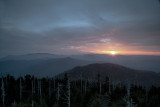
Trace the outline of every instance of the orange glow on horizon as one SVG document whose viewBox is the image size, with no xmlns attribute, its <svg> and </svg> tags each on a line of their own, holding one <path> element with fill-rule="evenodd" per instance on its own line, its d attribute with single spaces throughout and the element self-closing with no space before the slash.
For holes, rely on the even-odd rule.
<svg viewBox="0 0 160 107">
<path fill-rule="evenodd" d="M 104 54 L 115 55 L 160 55 L 160 52 L 151 52 L 137 51 L 97 51 L 96 53 L 100 54 Z"/>
<path fill-rule="evenodd" d="M 105 54 L 115 55 L 119 53 L 118 51 L 100 51 L 100 53 Z"/>
<path fill-rule="evenodd" d="M 103 43 L 99 44 L 95 43 L 96 44 L 92 43 L 94 44 L 87 44 L 87 46 L 73 46 L 68 48 L 64 48 L 67 49 L 76 50 L 81 52 L 82 53 L 86 53 L 101 54 L 106 54 L 114 56 L 119 55 L 155 55 L 160 56 L 160 51 L 156 50 L 158 51 L 152 51 L 148 49 L 149 50 L 139 49 L 139 47 L 126 45 L 124 44 L 119 43 L 115 43 L 109 42 L 111 43 Z"/>
</svg>

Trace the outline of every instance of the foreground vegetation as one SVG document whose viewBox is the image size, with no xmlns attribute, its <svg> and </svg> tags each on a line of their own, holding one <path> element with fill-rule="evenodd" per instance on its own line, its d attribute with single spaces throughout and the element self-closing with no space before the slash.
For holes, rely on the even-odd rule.
<svg viewBox="0 0 160 107">
<path fill-rule="evenodd" d="M 88 80 L 69 80 L 67 74 L 66 74 L 64 78 L 60 79 L 48 78 L 36 78 L 33 76 L 27 75 L 24 77 L 20 77 L 16 79 L 12 76 L 9 75 L 5 77 L 1 77 L 0 86 L 1 84 L 0 97 L 1 95 L 0 106 L 3 107 L 160 107 L 160 87 L 151 86 L 149 87 L 142 86 L 134 84 L 130 84 L 128 81 L 127 84 L 120 84 L 122 83 L 113 84 L 108 77 L 106 77 L 106 81 L 101 81 L 100 76 L 101 75 L 97 75 L 97 80 L 92 81 Z"/>
</svg>

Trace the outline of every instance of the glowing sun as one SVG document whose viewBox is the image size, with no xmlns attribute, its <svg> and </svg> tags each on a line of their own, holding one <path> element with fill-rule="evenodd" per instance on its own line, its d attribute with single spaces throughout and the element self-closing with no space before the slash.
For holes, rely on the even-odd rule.
<svg viewBox="0 0 160 107">
<path fill-rule="evenodd" d="M 110 54 L 115 55 L 117 53 L 114 51 L 110 51 Z"/>
<path fill-rule="evenodd" d="M 100 51 L 100 53 L 108 54 L 112 55 L 116 55 L 120 52 L 118 51 Z"/>
</svg>

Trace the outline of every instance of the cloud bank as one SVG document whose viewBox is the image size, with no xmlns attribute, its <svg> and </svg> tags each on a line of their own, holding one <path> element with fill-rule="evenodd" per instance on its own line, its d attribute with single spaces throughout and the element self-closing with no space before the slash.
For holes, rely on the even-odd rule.
<svg viewBox="0 0 160 107">
<path fill-rule="evenodd" d="M 0 3 L 0 53 L 1 55 L 30 53 L 39 52 L 62 54 L 69 54 L 92 53 L 97 53 L 101 51 L 108 50 L 112 50 L 128 52 L 150 52 L 160 54 L 160 4 L 158 0 L 96 0 L 26 0 L 1 0 Z"/>
</svg>

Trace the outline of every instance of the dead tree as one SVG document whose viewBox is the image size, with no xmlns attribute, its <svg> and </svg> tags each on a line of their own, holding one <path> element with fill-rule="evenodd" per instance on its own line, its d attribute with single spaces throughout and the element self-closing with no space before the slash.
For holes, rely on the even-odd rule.
<svg viewBox="0 0 160 107">
<path fill-rule="evenodd" d="M 57 92 L 57 107 L 59 107 L 60 94 L 61 85 L 58 83 Z"/>
<path fill-rule="evenodd" d="M 19 86 L 20 90 L 20 107 L 21 107 L 22 94 L 22 81 L 20 77 L 20 83 L 19 84 L 20 88 Z"/>
<path fill-rule="evenodd" d="M 130 82 L 128 82 L 127 85 L 127 107 L 131 107 L 130 96 Z"/>
<path fill-rule="evenodd" d="M 42 90 L 41 83 L 41 79 L 40 81 L 40 101 L 42 104 Z"/>
<path fill-rule="evenodd" d="M 2 76 L 2 84 L 1 89 L 2 93 L 1 98 L 2 96 L 2 107 L 5 107 L 5 90 L 3 78 Z"/>
<path fill-rule="evenodd" d="M 49 84 L 48 89 L 48 95 L 50 99 L 51 96 L 51 83 L 49 79 L 49 83 L 48 86 Z"/>
<path fill-rule="evenodd" d="M 40 103 L 42 102 L 42 98 L 41 91 L 41 80 L 38 80 L 38 91 Z"/>
<path fill-rule="evenodd" d="M 70 107 L 70 82 L 68 78 L 67 84 L 67 88 L 68 92 L 67 101 L 68 107 Z"/>
<path fill-rule="evenodd" d="M 33 100 L 35 89 L 34 88 L 35 84 L 33 79 L 32 82 L 32 107 L 34 107 L 34 100 Z"/>
</svg>

